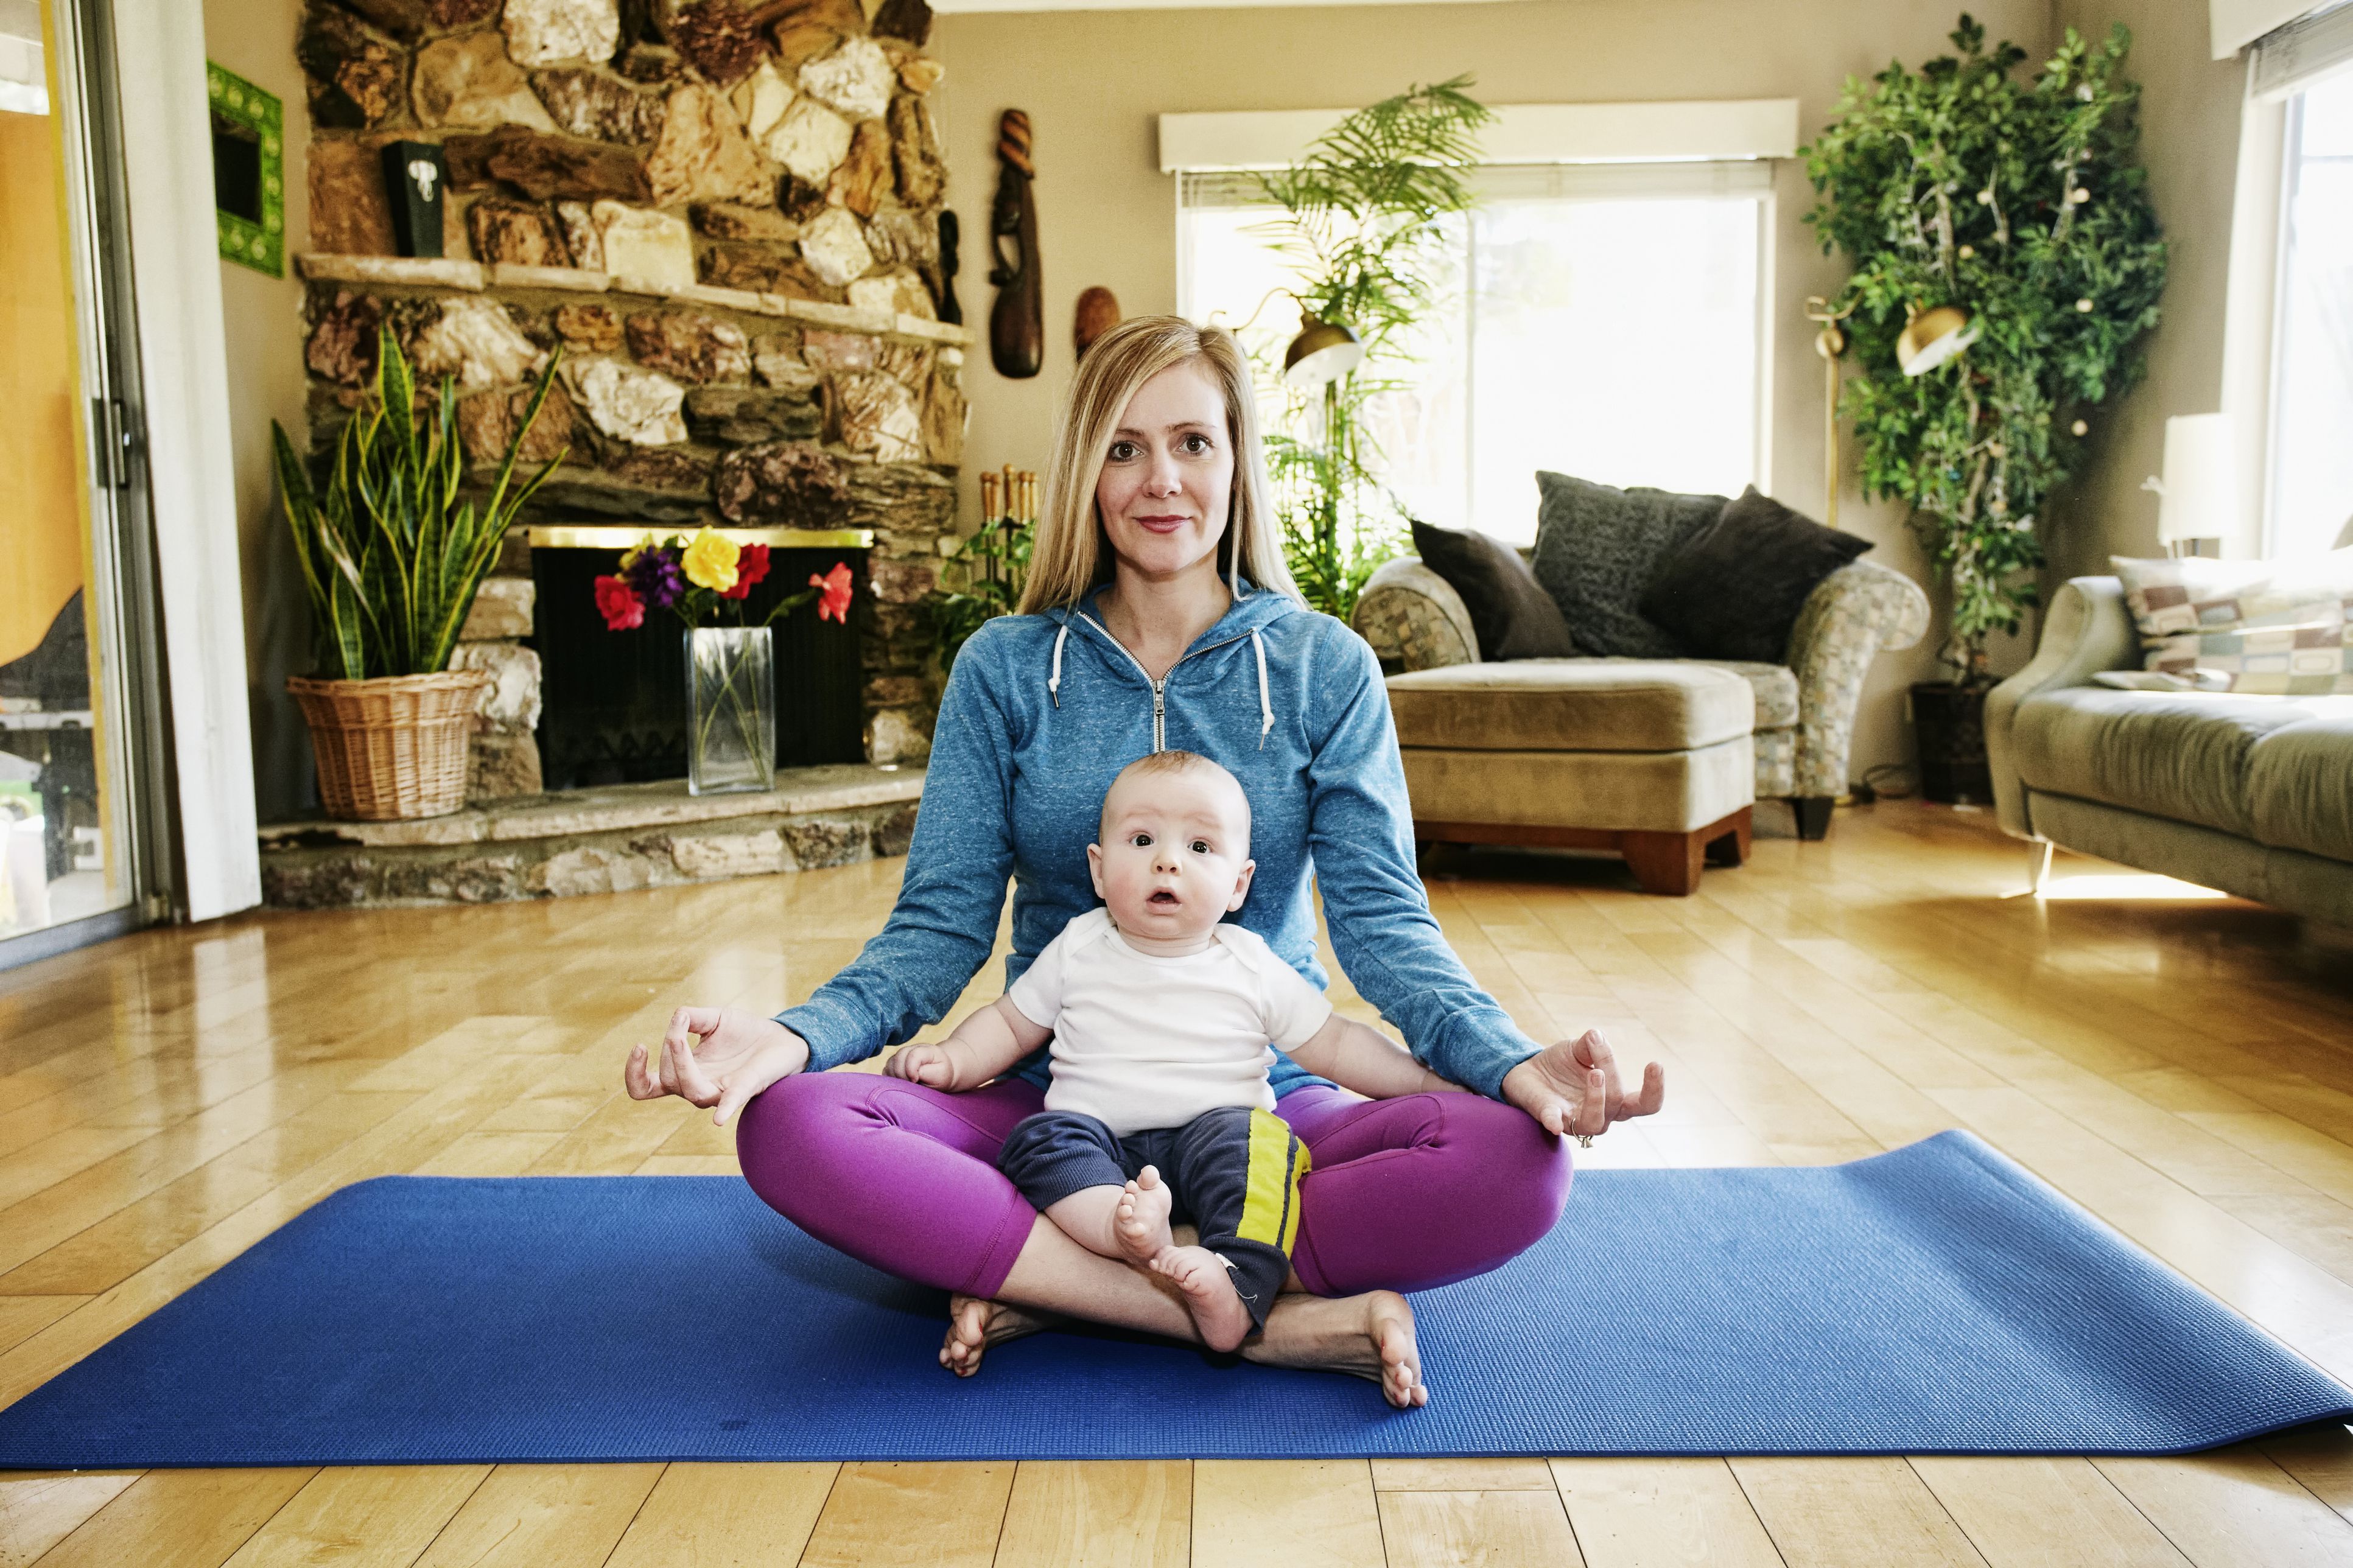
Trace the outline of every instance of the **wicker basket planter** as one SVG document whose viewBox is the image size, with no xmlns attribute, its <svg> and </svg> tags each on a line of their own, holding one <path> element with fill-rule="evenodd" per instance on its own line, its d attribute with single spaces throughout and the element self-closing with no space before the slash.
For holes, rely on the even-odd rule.
<svg viewBox="0 0 2353 1568">
<path fill-rule="evenodd" d="M 349 820 L 376 821 L 438 816 L 456 812 L 464 806 L 470 736 L 477 699 L 491 678 L 478 670 L 353 680 L 290 678 L 287 687 L 303 711 L 313 742 L 322 805 L 330 816 Z"/>
</svg>

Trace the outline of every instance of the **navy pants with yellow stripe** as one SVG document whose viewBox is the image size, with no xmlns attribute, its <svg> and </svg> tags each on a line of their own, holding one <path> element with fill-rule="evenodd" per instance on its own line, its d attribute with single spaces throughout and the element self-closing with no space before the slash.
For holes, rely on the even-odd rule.
<svg viewBox="0 0 2353 1568">
<path fill-rule="evenodd" d="M 1140 1131 L 1120 1139 L 1100 1120 L 1082 1113 L 1048 1110 L 1023 1119 L 1008 1134 L 998 1155 L 997 1165 L 1039 1211 L 1089 1187 L 1122 1185 L 1153 1164 L 1172 1191 L 1172 1221 L 1196 1225 L 1200 1245 L 1225 1258 L 1255 1326 L 1261 1328 L 1286 1276 L 1298 1229 L 1300 1183 L 1310 1168 L 1309 1152 L 1282 1120 L 1261 1109 L 1236 1107 L 1211 1110 L 1181 1127 Z"/>
</svg>

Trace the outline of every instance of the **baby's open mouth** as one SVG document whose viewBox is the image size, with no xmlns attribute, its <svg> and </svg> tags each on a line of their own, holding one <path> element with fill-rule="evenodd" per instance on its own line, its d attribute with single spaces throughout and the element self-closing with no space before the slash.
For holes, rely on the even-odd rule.
<svg viewBox="0 0 2353 1568">
<path fill-rule="evenodd" d="M 1163 907 L 1176 907 L 1181 903 L 1181 900 L 1170 889 L 1159 889 L 1153 892 L 1147 901 L 1150 905 Z"/>
</svg>

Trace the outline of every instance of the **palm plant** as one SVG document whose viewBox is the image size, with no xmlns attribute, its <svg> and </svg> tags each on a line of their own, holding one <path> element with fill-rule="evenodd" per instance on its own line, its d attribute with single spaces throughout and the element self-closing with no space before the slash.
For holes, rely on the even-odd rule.
<svg viewBox="0 0 2353 1568">
<path fill-rule="evenodd" d="M 427 416 L 417 417 L 415 375 L 388 324 L 379 331 L 375 395 L 343 427 L 323 489 L 318 489 L 282 426 L 273 421 L 275 462 L 305 587 L 311 602 L 322 678 L 345 680 L 438 673 L 446 668 L 480 584 L 494 565 L 507 526 L 564 457 L 564 451 L 519 486 L 512 483 L 519 450 L 554 385 L 555 356 L 539 379 L 485 499 L 464 494 L 465 459 L 458 431 L 454 386 L 445 378 Z"/>
<path fill-rule="evenodd" d="M 1284 405 L 1266 440 L 1291 571 L 1312 605 L 1346 620 L 1371 570 L 1398 549 L 1406 511 L 1378 478 L 1382 454 L 1369 426 L 1378 400 L 1411 390 L 1412 332 L 1440 304 L 1454 269 L 1455 218 L 1475 202 L 1466 176 L 1477 159 L 1477 132 L 1493 115 L 1468 94 L 1470 76 L 1418 87 L 1353 113 L 1314 143 L 1299 163 L 1259 177 L 1264 195 L 1285 215 L 1260 226 L 1299 279 L 1293 291 L 1306 316 L 1351 327 L 1366 351 L 1356 371 L 1316 388 L 1284 387 Z"/>
</svg>

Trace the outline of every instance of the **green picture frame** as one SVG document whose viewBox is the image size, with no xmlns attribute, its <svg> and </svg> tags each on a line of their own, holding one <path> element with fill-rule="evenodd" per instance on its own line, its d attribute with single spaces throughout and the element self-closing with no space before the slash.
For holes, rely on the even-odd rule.
<svg viewBox="0 0 2353 1568">
<path fill-rule="evenodd" d="M 283 108 L 280 99 L 208 60 L 207 88 L 213 133 L 218 255 L 278 279 L 284 277 L 285 249 Z"/>
</svg>

